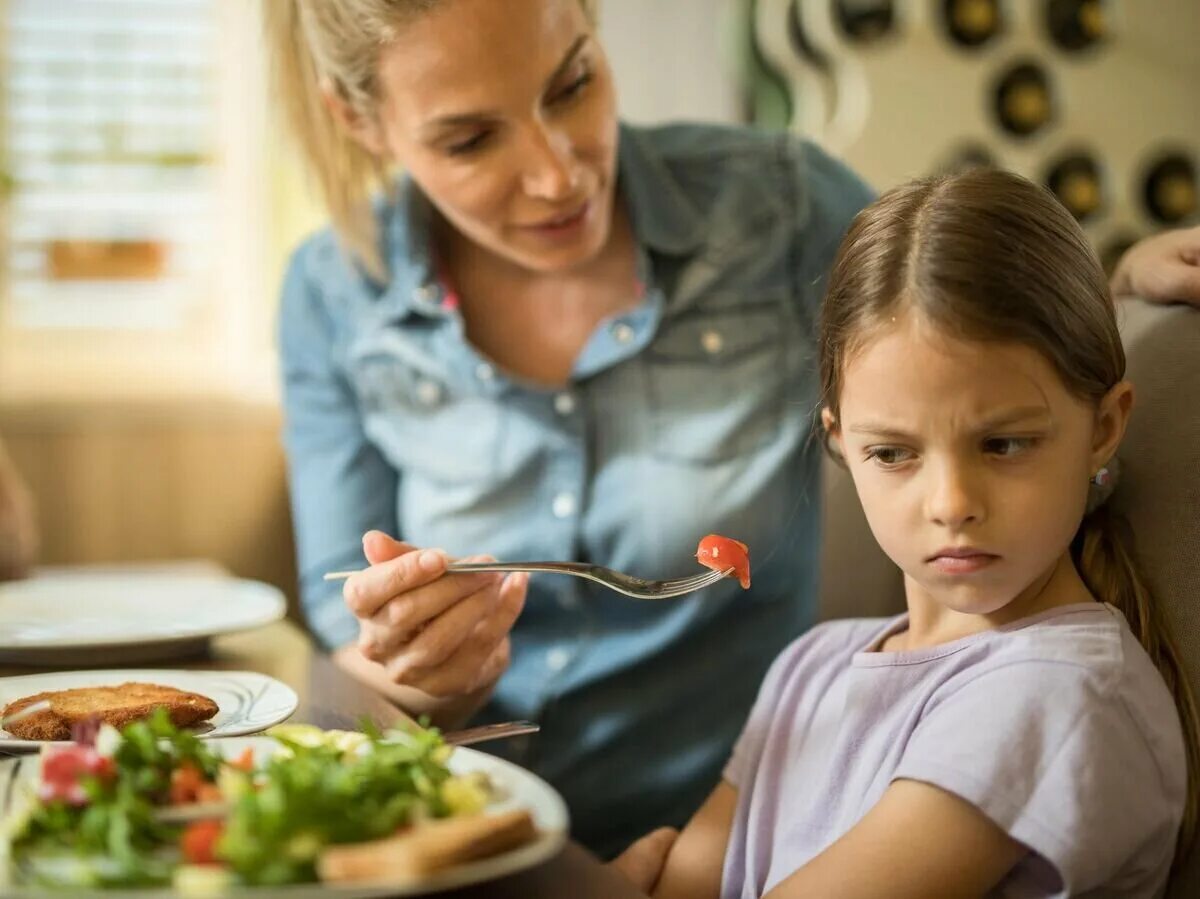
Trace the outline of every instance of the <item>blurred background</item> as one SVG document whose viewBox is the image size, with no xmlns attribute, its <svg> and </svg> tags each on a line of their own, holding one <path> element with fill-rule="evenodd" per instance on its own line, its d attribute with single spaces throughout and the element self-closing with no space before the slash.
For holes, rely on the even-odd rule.
<svg viewBox="0 0 1200 899">
<path fill-rule="evenodd" d="M 38 498 L 46 565 L 203 558 L 294 592 L 273 335 L 277 288 L 287 252 L 323 218 L 272 113 L 255 0 L 0 0 L 0 434 Z M 689 118 L 802 131 L 845 160 L 879 189 L 914 175 L 981 163 L 1009 167 L 1050 186 L 1081 221 L 1106 261 L 1145 233 L 1200 221 L 1200 1 L 1187 0 L 601 0 L 601 32 L 616 71 L 624 117 L 643 123 Z"/>
</svg>

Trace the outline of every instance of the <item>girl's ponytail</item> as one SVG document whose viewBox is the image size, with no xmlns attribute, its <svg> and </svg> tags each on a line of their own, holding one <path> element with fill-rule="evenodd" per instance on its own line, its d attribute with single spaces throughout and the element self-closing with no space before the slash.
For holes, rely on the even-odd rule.
<svg viewBox="0 0 1200 899">
<path fill-rule="evenodd" d="M 1085 515 L 1073 547 L 1076 565 L 1086 585 L 1096 598 L 1119 609 L 1128 621 L 1130 628 L 1153 661 L 1174 697 L 1183 730 L 1187 757 L 1188 787 L 1176 854 L 1176 865 L 1184 857 L 1195 835 L 1198 811 L 1197 778 L 1200 773 L 1200 728 L 1195 701 L 1178 651 L 1165 618 L 1153 599 L 1131 551 L 1126 522 L 1105 502 Z"/>
</svg>

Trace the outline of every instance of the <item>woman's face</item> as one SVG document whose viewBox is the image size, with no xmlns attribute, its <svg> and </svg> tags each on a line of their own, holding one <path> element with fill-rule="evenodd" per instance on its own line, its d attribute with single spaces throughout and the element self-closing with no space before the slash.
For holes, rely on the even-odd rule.
<svg viewBox="0 0 1200 899">
<path fill-rule="evenodd" d="M 465 237 L 509 262 L 539 272 L 565 271 L 593 259 L 605 245 L 610 234 L 616 173 L 617 125 L 613 80 L 607 61 L 578 0 L 448 0 L 402 27 L 380 56 L 380 121 L 383 150 L 406 170 L 444 217 Z"/>
</svg>

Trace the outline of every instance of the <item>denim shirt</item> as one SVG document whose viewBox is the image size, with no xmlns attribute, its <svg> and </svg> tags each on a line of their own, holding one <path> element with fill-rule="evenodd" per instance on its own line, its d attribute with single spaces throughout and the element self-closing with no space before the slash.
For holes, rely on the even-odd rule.
<svg viewBox="0 0 1200 899">
<path fill-rule="evenodd" d="M 811 433 L 818 400 L 814 330 L 826 272 L 850 219 L 872 196 L 845 167 L 793 136 L 714 126 L 621 127 L 617 183 L 637 236 L 640 298 L 631 292 L 631 310 L 601 323 L 578 354 L 568 386 L 557 390 L 534 386 L 487 359 L 466 340 L 463 318 L 445 299 L 430 261 L 430 206 L 410 182 L 401 180 L 395 201 L 378 207 L 382 242 L 392 279 L 380 287 L 347 262 L 329 230 L 310 238 L 294 255 L 284 285 L 281 324 L 287 446 L 303 605 L 314 634 L 330 648 L 356 639 L 357 625 L 322 572 L 362 566 L 361 535 L 374 528 L 456 555 L 488 553 L 500 559 L 581 559 L 652 579 L 694 573 L 696 543 L 710 531 L 735 537 L 752 547 L 753 584 L 745 593 L 733 579 L 670 602 L 638 602 L 575 578 L 535 574 L 514 632 L 512 662 L 480 719 L 530 718 L 541 723 L 541 733 L 496 749 L 554 783 L 571 806 L 574 835 L 600 853 L 614 852 L 655 825 L 683 823 L 714 786 L 773 656 L 813 622 L 819 541 L 819 446 Z"/>
</svg>

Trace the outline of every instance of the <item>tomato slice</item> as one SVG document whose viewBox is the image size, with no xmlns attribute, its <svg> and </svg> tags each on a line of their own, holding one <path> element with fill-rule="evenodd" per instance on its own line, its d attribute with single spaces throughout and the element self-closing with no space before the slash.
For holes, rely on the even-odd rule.
<svg viewBox="0 0 1200 899">
<path fill-rule="evenodd" d="M 189 864 L 204 865 L 219 864 L 220 860 L 216 854 L 216 844 L 223 832 L 224 823 L 216 819 L 198 821 L 191 824 L 183 831 L 180 840 L 180 846 L 183 857 Z"/>
<path fill-rule="evenodd" d="M 739 581 L 743 589 L 750 589 L 750 576 L 749 549 L 743 542 L 711 533 L 701 540 L 697 549 L 696 558 L 701 564 L 712 569 L 725 572 L 732 568 L 733 574 Z"/>
</svg>

